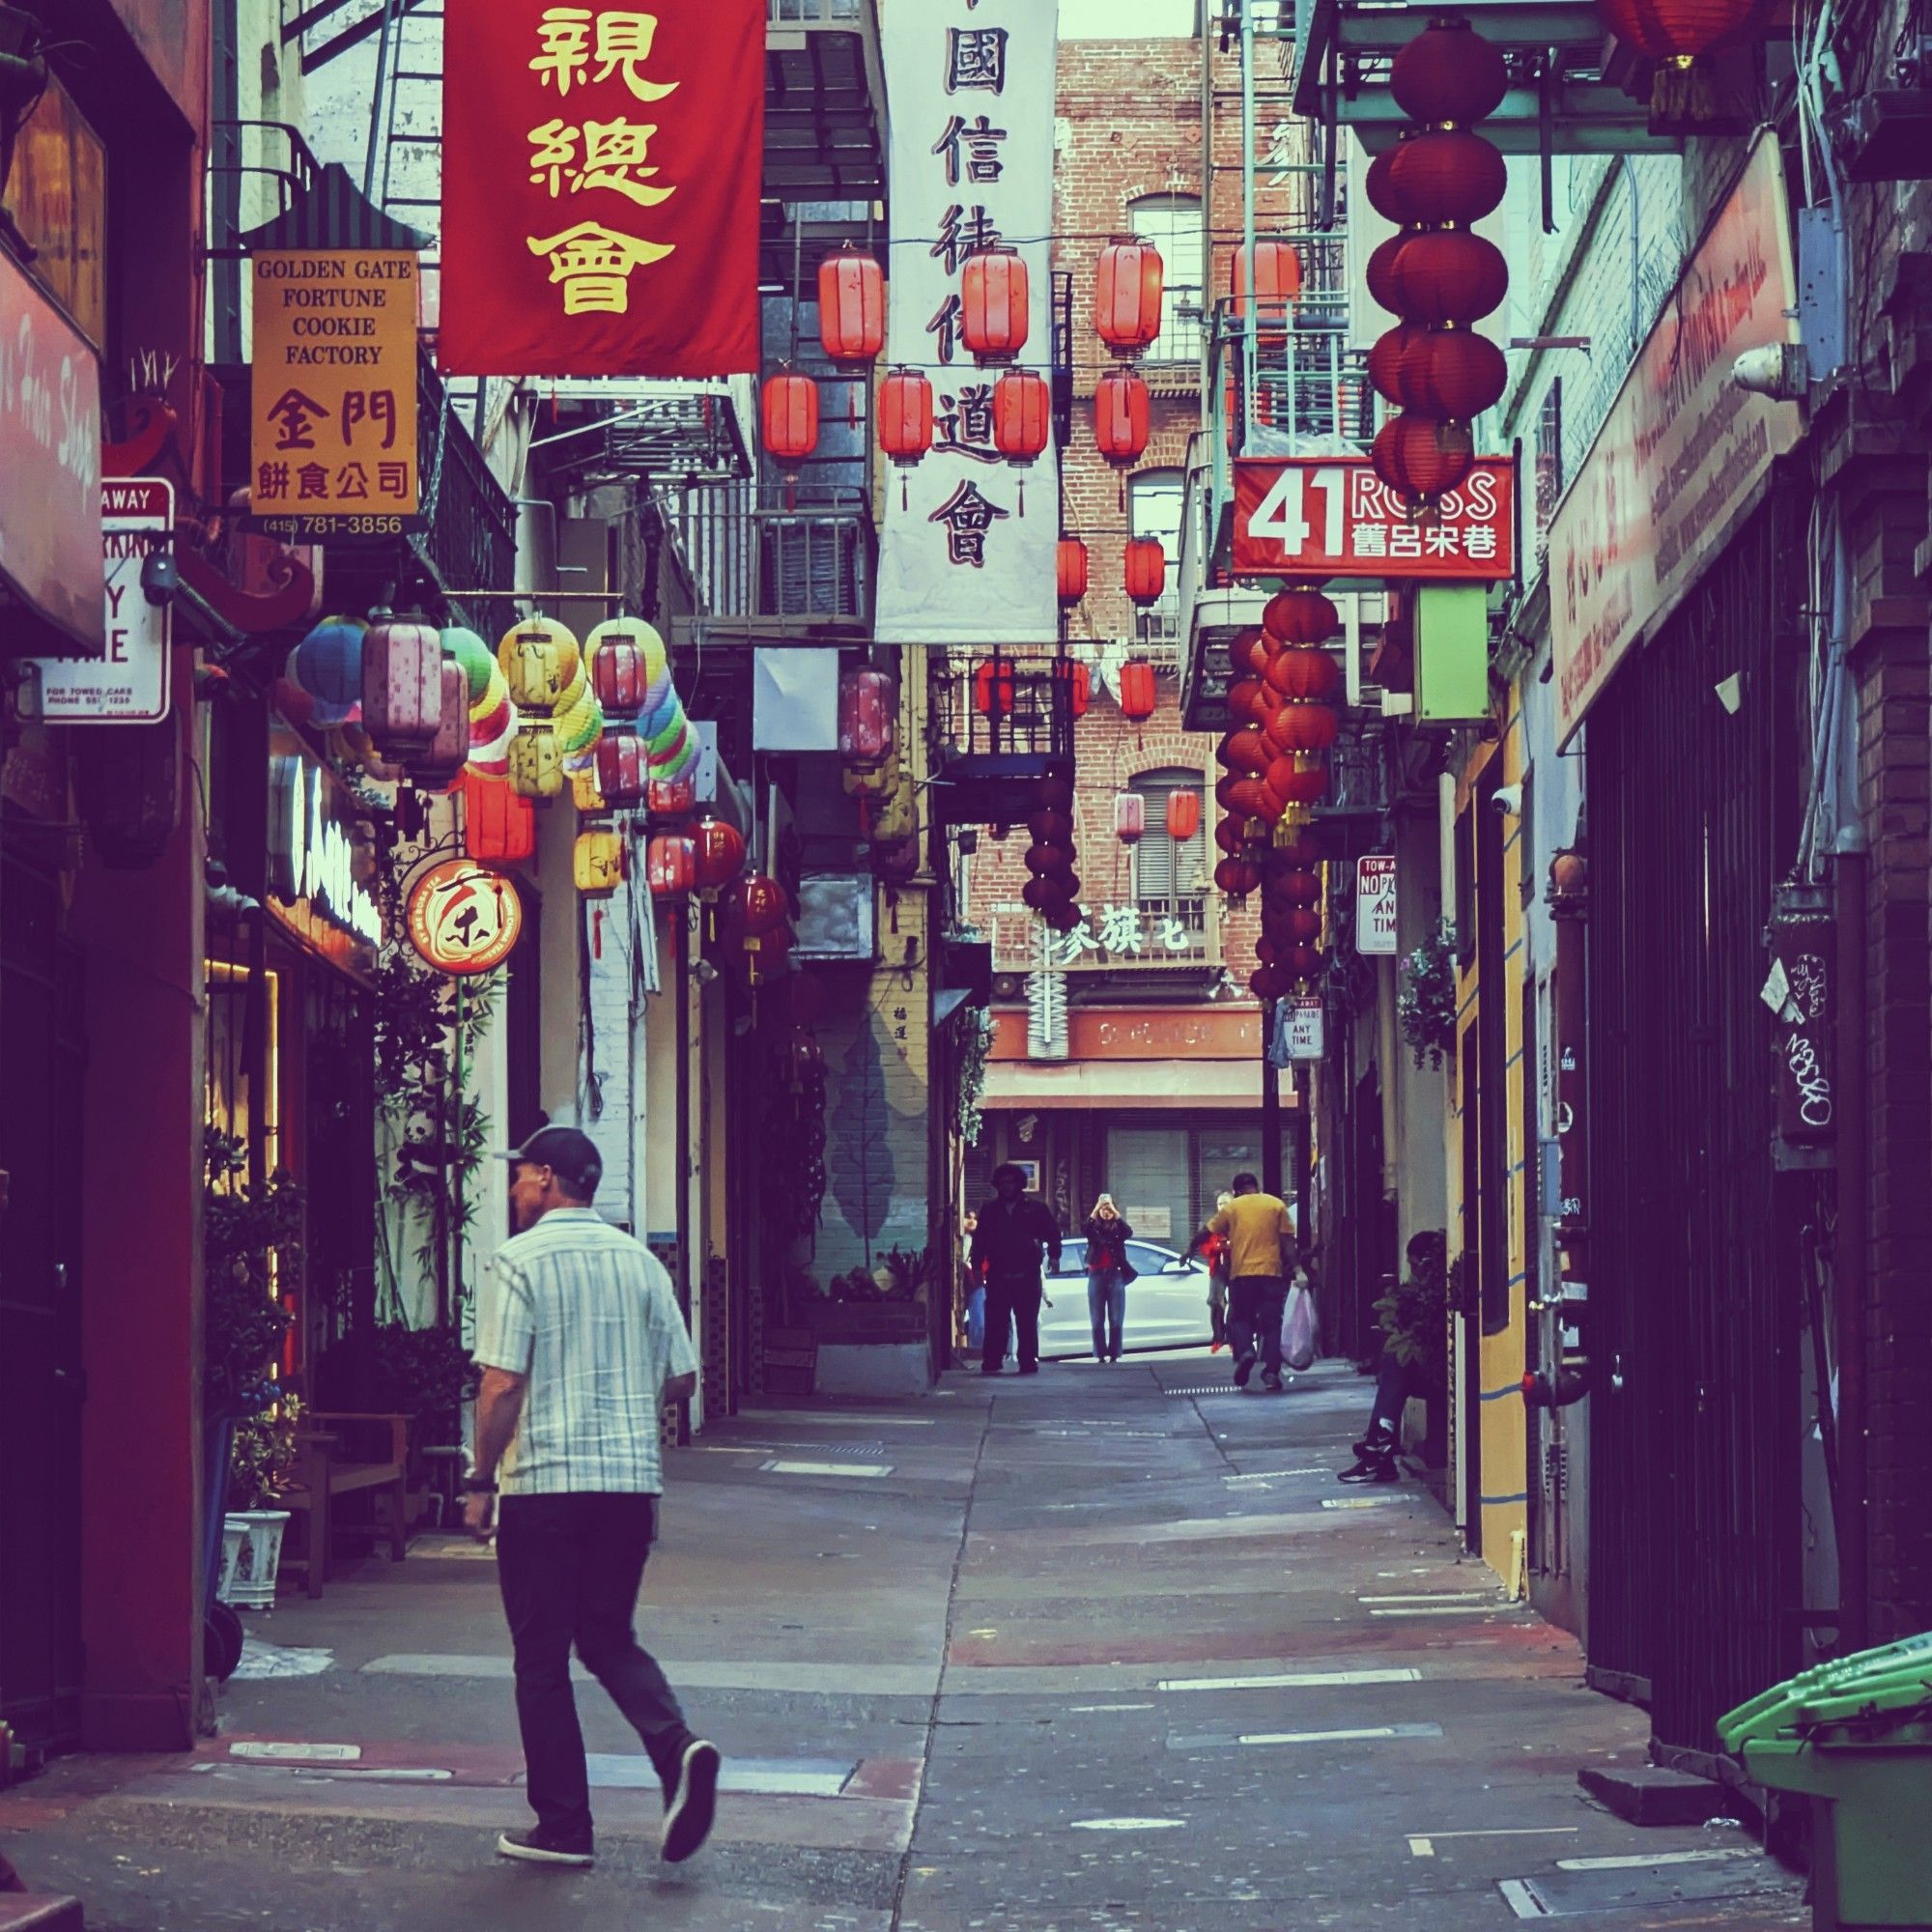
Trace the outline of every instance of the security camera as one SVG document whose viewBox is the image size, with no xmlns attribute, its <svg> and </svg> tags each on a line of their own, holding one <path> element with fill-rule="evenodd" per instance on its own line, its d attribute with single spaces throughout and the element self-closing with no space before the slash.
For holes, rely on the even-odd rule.
<svg viewBox="0 0 1932 1932">
<path fill-rule="evenodd" d="M 1522 788 L 1520 783 L 1497 787 L 1491 798 L 1492 809 L 1500 814 L 1508 816 L 1520 816 L 1522 810 Z"/>
<path fill-rule="evenodd" d="M 719 978 L 719 969 L 711 961 L 699 958 L 691 967 L 692 977 L 701 985 L 709 985 Z"/>
<path fill-rule="evenodd" d="M 1732 383 L 1745 390 L 1780 401 L 1803 401 L 1808 390 L 1808 361 L 1804 344 L 1771 343 L 1750 350 L 1736 357 L 1731 372 Z"/>
</svg>

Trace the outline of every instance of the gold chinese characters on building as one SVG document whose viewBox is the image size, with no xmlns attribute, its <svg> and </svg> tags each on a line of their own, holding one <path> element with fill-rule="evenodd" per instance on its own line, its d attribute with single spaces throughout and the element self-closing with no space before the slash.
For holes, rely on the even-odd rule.
<svg viewBox="0 0 1932 1932">
<path fill-rule="evenodd" d="M 259 253 L 254 257 L 250 503 L 253 526 L 289 541 L 398 534 L 420 526 L 417 452 L 417 258 L 408 251 L 296 250 Z"/>
</svg>

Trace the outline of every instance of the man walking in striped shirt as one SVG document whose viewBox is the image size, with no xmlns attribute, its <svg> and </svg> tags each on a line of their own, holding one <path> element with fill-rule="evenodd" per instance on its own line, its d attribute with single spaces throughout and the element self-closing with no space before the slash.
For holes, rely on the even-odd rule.
<svg viewBox="0 0 1932 1932">
<path fill-rule="evenodd" d="M 658 1420 L 664 1404 L 695 1392 L 697 1363 L 667 1272 L 642 1244 L 604 1221 L 591 1207 L 602 1171 L 596 1144 L 574 1127 L 545 1126 L 506 1157 L 517 1163 L 509 1195 L 519 1233 L 497 1252 L 481 1304 L 474 1359 L 483 1372 L 477 1402 L 476 1454 L 465 1518 L 474 1532 L 486 1532 L 499 1492 L 497 1563 L 513 1645 L 516 1698 L 534 1829 L 502 1833 L 497 1851 L 506 1858 L 575 1867 L 594 1861 L 586 1760 L 569 1671 L 572 1648 L 638 1732 L 666 1793 L 661 1857 L 675 1863 L 696 1852 L 711 1829 L 722 1759 L 716 1746 L 692 1734 L 663 1670 L 635 1639 L 634 1617 L 663 1486 Z"/>
</svg>

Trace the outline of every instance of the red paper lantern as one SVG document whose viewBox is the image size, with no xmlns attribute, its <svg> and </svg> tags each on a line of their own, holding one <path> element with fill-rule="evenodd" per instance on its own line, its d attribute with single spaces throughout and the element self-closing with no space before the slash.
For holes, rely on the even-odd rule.
<svg viewBox="0 0 1932 1932">
<path fill-rule="evenodd" d="M 1503 54 L 1474 32 L 1465 20 L 1432 23 L 1398 52 L 1392 65 L 1389 87 L 1397 105 L 1412 120 L 1429 124 L 1466 124 L 1486 118 L 1500 105 L 1508 90 L 1508 75 Z"/>
<path fill-rule="evenodd" d="M 1145 799 L 1141 794 L 1123 790 L 1116 795 L 1114 803 L 1114 825 L 1116 837 L 1122 844 L 1130 846 L 1139 842 L 1145 832 Z"/>
<path fill-rule="evenodd" d="M 1269 749 L 1262 731 L 1254 725 L 1243 725 L 1225 734 L 1216 749 L 1217 762 L 1234 774 L 1260 776 L 1266 773 L 1275 755 Z"/>
<path fill-rule="evenodd" d="M 881 354 L 885 339 L 885 297 L 882 266 L 872 256 L 848 248 L 822 261 L 818 272 L 819 335 L 826 355 L 836 362 L 871 362 Z"/>
<path fill-rule="evenodd" d="M 1302 270 L 1298 255 L 1291 243 L 1278 240 L 1259 240 L 1255 245 L 1256 271 L 1253 279 L 1256 300 L 1265 320 L 1270 310 L 1282 310 L 1299 295 L 1302 287 Z M 1247 249 L 1244 243 L 1236 248 L 1230 269 L 1234 314 L 1245 315 L 1249 283 Z"/>
<path fill-rule="evenodd" d="M 1276 647 L 1261 629 L 1250 629 L 1237 633 L 1228 646 L 1231 674 L 1237 677 L 1250 672 L 1263 677 Z"/>
<path fill-rule="evenodd" d="M 1378 477 L 1409 500 L 1428 500 L 1455 488 L 1466 476 L 1473 464 L 1473 443 L 1467 426 L 1406 412 L 1385 422 L 1372 444 L 1371 460 Z"/>
<path fill-rule="evenodd" d="M 1471 223 L 1492 213 L 1501 204 L 1507 189 L 1506 166 L 1499 149 L 1484 136 L 1460 128 L 1430 129 L 1401 144 L 1388 155 L 1393 194 L 1403 211 L 1400 220 L 1409 224 Z"/>
<path fill-rule="evenodd" d="M 1736 40 L 1755 25 L 1765 10 L 1762 0 L 1601 0 L 1600 14 L 1616 38 L 1649 60 L 1680 68 Z"/>
<path fill-rule="evenodd" d="M 1014 248 L 1000 246 L 976 252 L 966 260 L 961 272 L 959 319 L 960 340 L 980 364 L 1010 362 L 1027 342 L 1029 329 L 1029 280 L 1026 263 Z"/>
<path fill-rule="evenodd" d="M 1198 791 L 1179 789 L 1168 793 L 1164 816 L 1169 838 L 1176 843 L 1184 843 L 1195 836 L 1200 827 L 1202 801 Z"/>
<path fill-rule="evenodd" d="M 1065 811 L 1061 810 L 1050 810 L 1034 812 L 1026 821 L 1029 836 L 1036 844 L 1071 844 L 1071 819 Z"/>
<path fill-rule="evenodd" d="M 1300 589 L 1278 592 L 1264 609 L 1264 627 L 1267 636 L 1282 645 L 1312 645 L 1337 635 L 1341 628 L 1340 613 L 1332 601 L 1318 591 Z"/>
<path fill-rule="evenodd" d="M 689 836 L 692 841 L 696 888 L 708 895 L 714 895 L 737 877 L 745 863 L 746 843 L 742 835 L 728 822 L 707 815 L 697 821 Z"/>
<path fill-rule="evenodd" d="M 1050 910 L 1069 903 L 1073 895 L 1072 888 L 1062 879 L 1055 877 L 1036 876 L 1028 880 L 1021 889 L 1021 900 L 1032 910 L 1044 914 Z"/>
<path fill-rule="evenodd" d="M 731 891 L 725 920 L 726 929 L 734 940 L 762 939 L 785 924 L 789 914 L 789 904 L 784 889 L 773 878 L 760 874 L 751 874 L 738 881 Z"/>
<path fill-rule="evenodd" d="M 1505 298 L 1508 289 L 1508 267 L 1496 244 L 1464 230 L 1439 229 L 1412 236 L 1403 244 L 1390 272 L 1396 311 L 1410 321 L 1435 327 L 1473 324 L 1492 313 Z"/>
<path fill-rule="evenodd" d="M 1156 698 L 1154 667 L 1147 659 L 1135 658 L 1122 665 L 1118 679 L 1119 703 L 1122 717 L 1129 722 L 1142 723 L 1154 713 Z"/>
<path fill-rule="evenodd" d="M 1257 713 L 1260 699 L 1267 688 L 1260 679 L 1250 677 L 1237 680 L 1230 685 L 1227 696 L 1227 703 L 1232 714 L 1237 719 L 1261 723 Z"/>
<path fill-rule="evenodd" d="M 1285 910 L 1311 908 L 1319 904 L 1321 894 L 1321 882 L 1318 874 L 1311 870 L 1296 868 L 1272 874 L 1266 883 L 1265 897 L 1269 903 L 1278 904 Z"/>
<path fill-rule="evenodd" d="M 1319 949 L 1308 944 L 1285 949 L 1281 962 L 1282 970 L 1295 980 L 1305 980 L 1314 978 L 1321 970 L 1321 960 Z"/>
<path fill-rule="evenodd" d="M 1098 263 L 1094 314 L 1095 330 L 1116 356 L 1132 357 L 1142 354 L 1159 336 L 1164 269 L 1158 249 L 1137 240 L 1115 240 L 1101 250 Z"/>
<path fill-rule="evenodd" d="M 646 810 L 651 816 L 661 818 L 681 818 L 689 816 L 696 808 L 696 783 L 695 773 L 673 780 L 652 778 L 647 782 L 645 796 Z"/>
<path fill-rule="evenodd" d="M 1229 812 L 1242 824 L 1258 819 L 1274 820 L 1280 816 L 1281 802 L 1269 789 L 1263 777 L 1251 776 L 1233 777 L 1226 781 L 1224 804 Z"/>
<path fill-rule="evenodd" d="M 846 764 L 862 770 L 881 765 L 893 751 L 895 733 L 896 691 L 893 678 L 883 670 L 861 667 L 841 675 L 839 691 L 839 754 Z"/>
<path fill-rule="evenodd" d="M 797 465 L 811 454 L 818 440 L 819 404 L 817 385 L 812 378 L 796 372 L 782 371 L 765 380 L 761 395 L 761 418 L 764 448 L 776 460 L 785 466 Z"/>
<path fill-rule="evenodd" d="M 1321 838 L 1307 828 L 1302 828 L 1293 838 L 1275 848 L 1272 858 L 1275 865 L 1283 868 L 1300 868 L 1311 872 L 1323 862 L 1324 853 Z"/>
<path fill-rule="evenodd" d="M 1277 914 L 1264 910 L 1264 929 L 1276 947 L 1284 951 L 1298 945 L 1308 945 L 1319 941 L 1321 929 L 1321 918 L 1319 912 L 1311 909 L 1290 909 Z"/>
<path fill-rule="evenodd" d="M 1284 753 L 1323 752 L 1335 742 L 1339 726 L 1338 714 L 1333 708 L 1323 704 L 1303 702 L 1283 705 L 1269 722 L 1264 733 L 1270 744 Z"/>
<path fill-rule="evenodd" d="M 1289 996 L 1292 990 L 1292 981 L 1279 966 L 1274 964 L 1263 964 L 1249 976 L 1248 986 L 1250 993 L 1264 1004 L 1269 1004 Z"/>
<path fill-rule="evenodd" d="M 1089 554 L 1086 544 L 1080 538 L 1064 536 L 1059 540 L 1057 554 L 1058 597 L 1062 607 L 1068 608 L 1077 605 L 1087 593 L 1089 575 Z"/>
<path fill-rule="evenodd" d="M 1488 338 L 1465 329 L 1421 331 L 1404 353 L 1398 372 L 1396 397 L 1405 407 L 1430 416 L 1467 422 L 1498 403 L 1508 384 L 1507 361 L 1501 349 Z"/>
<path fill-rule="evenodd" d="M 636 641 L 625 636 L 607 636 L 599 640 L 588 661 L 591 689 L 608 721 L 635 719 L 640 709 L 649 680 L 644 668 L 643 653 Z"/>
<path fill-rule="evenodd" d="M 1402 249 L 1413 236 L 1413 231 L 1406 228 L 1397 234 L 1387 238 L 1371 252 L 1364 269 L 1365 285 L 1372 299 L 1381 308 L 1393 314 L 1401 314 L 1403 310 L 1394 280 L 1394 265 Z"/>
<path fill-rule="evenodd" d="M 1324 650 L 1313 647 L 1299 647 L 1281 650 L 1269 666 L 1268 685 L 1283 698 L 1292 702 L 1321 701 L 1329 698 L 1341 688 L 1342 674 L 1333 658 Z"/>
<path fill-rule="evenodd" d="M 1386 150 L 1373 157 L 1365 174 L 1363 185 L 1365 197 L 1375 211 L 1399 226 L 1407 223 L 1411 218 L 1404 211 L 1403 205 L 1395 190 L 1392 177 L 1396 149 Z"/>
<path fill-rule="evenodd" d="M 1221 861 L 1214 871 L 1214 881 L 1216 888 L 1231 898 L 1243 898 L 1257 888 L 1260 882 L 1260 870 L 1252 862 L 1236 858 L 1229 858 Z"/>
<path fill-rule="evenodd" d="M 1399 383 L 1403 356 L 1410 346 L 1422 338 L 1428 332 L 1415 324 L 1400 322 L 1377 339 L 1367 355 L 1367 369 L 1372 384 L 1385 399 L 1399 403 L 1403 400 Z"/>
<path fill-rule="evenodd" d="M 688 896 L 696 887 L 696 845 L 690 833 L 668 833 L 655 836 L 648 841 L 646 849 L 646 880 L 653 895 L 660 898 Z"/>
<path fill-rule="evenodd" d="M 1031 370 L 1013 370 L 1002 375 L 994 384 L 992 404 L 994 442 L 1001 454 L 1016 467 L 1033 463 L 1047 446 L 1050 424 L 1050 398 L 1047 384 L 1039 374 Z"/>
<path fill-rule="evenodd" d="M 462 779 L 465 852 L 470 857 L 485 864 L 511 865 L 530 860 L 535 850 L 534 810 L 530 800 L 514 792 L 506 780 L 488 777 L 467 770 Z"/>
<path fill-rule="evenodd" d="M 1060 844 L 1036 842 L 1023 854 L 1023 862 L 1029 871 L 1039 876 L 1065 876 L 1070 872 L 1073 861 L 1069 848 Z"/>
<path fill-rule="evenodd" d="M 631 730 L 607 730 L 596 744 L 593 754 L 597 792 L 611 807 L 633 806 L 645 800 L 648 779 L 644 743 Z"/>
<path fill-rule="evenodd" d="M 1086 715 L 1091 703 L 1092 678 L 1090 668 L 1086 663 L 1068 658 L 1056 660 L 1052 673 L 1065 693 L 1069 715 L 1076 720 Z"/>
<path fill-rule="evenodd" d="M 1016 699 L 1016 678 L 1013 667 L 1008 662 L 988 660 L 977 667 L 974 675 L 974 700 L 976 709 L 987 717 L 1002 718 L 1012 715 Z"/>
<path fill-rule="evenodd" d="M 1132 538 L 1125 543 L 1123 554 L 1123 575 L 1126 593 L 1134 604 L 1143 608 L 1151 606 L 1159 600 L 1165 587 L 1165 555 L 1161 542 L 1152 538 Z"/>
<path fill-rule="evenodd" d="M 1151 434 L 1151 397 L 1146 383 L 1130 369 L 1109 370 L 1095 384 L 1093 409 L 1096 446 L 1109 465 L 1118 469 L 1131 469 L 1146 451 Z"/>
<path fill-rule="evenodd" d="M 1245 814 L 1238 816 L 1225 816 L 1217 820 L 1213 836 L 1217 849 L 1229 856 L 1238 856 L 1246 849 L 1248 842 L 1245 827 L 1247 818 L 1253 814 Z"/>
<path fill-rule="evenodd" d="M 878 402 L 879 441 L 882 451 L 895 464 L 905 468 L 916 464 L 930 450 L 933 440 L 934 399 L 931 381 L 915 371 L 900 368 L 892 370 L 880 384 Z"/>
<path fill-rule="evenodd" d="M 1313 804 L 1325 796 L 1328 789 L 1328 773 L 1325 765 L 1317 759 L 1304 762 L 1300 757 L 1285 755 L 1275 759 L 1268 769 L 1266 781 L 1270 790 L 1289 804 Z"/>
</svg>

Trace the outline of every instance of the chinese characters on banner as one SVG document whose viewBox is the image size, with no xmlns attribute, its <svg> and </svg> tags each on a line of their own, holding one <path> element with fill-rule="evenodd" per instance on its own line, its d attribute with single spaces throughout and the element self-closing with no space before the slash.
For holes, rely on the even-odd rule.
<svg viewBox="0 0 1932 1932">
<path fill-rule="evenodd" d="M 1236 575 L 1286 576 L 1312 582 L 1337 578 L 1397 578 L 1426 581 L 1500 581 L 1514 576 L 1516 566 L 1515 462 L 1508 458 L 1481 459 L 1462 485 L 1441 499 L 1439 519 L 1428 524 L 1410 521 L 1401 500 L 1377 478 L 1367 459 L 1318 457 L 1306 459 L 1238 459 L 1236 464 L 1236 513 L 1233 564 Z"/>
<path fill-rule="evenodd" d="M 1549 527 L 1548 566 L 1559 747 L 1567 742 L 1637 638 L 1668 616 L 1752 503 L 1775 460 L 1794 447 L 1804 433 L 1803 408 L 1741 389 L 1730 375 L 1738 357 L 1751 349 L 1798 341 L 1798 298 L 1782 163 L 1776 135 L 1767 131 L 1702 241 L 1635 359 Z"/>
<path fill-rule="evenodd" d="M 763 135 L 765 9 L 762 0 L 661 0 L 656 11 L 527 0 L 448 0 L 444 36 L 441 301 L 437 353 L 441 368 L 464 375 L 708 377 L 756 371 L 759 359 L 756 260 Z"/>
<path fill-rule="evenodd" d="M 1139 906 L 1108 903 L 1097 909 L 1081 907 L 1081 923 L 1063 934 L 1046 934 L 1047 962 L 1074 966 L 1091 955 L 1103 954 L 1119 959 L 1147 955 L 1167 956 L 1195 953 L 1199 947 L 1199 935 L 1175 915 L 1149 912 Z"/>
<path fill-rule="evenodd" d="M 420 526 L 417 453 L 417 260 L 405 251 L 267 251 L 254 256 L 251 400 L 251 526 L 288 541 L 302 542 L 336 536 L 390 535 Z"/>
<path fill-rule="evenodd" d="M 1052 176 L 1057 0 L 929 0 L 888 7 L 881 33 L 892 114 L 889 360 L 925 372 L 934 389 L 934 448 L 888 497 L 879 566 L 877 635 L 885 640 L 922 644 L 1038 643 L 1057 639 L 1055 453 L 1051 443 L 1038 459 L 1023 515 L 1018 471 L 1007 466 L 994 447 L 992 395 L 999 371 L 979 368 L 959 338 L 961 274 L 973 252 L 997 245 L 1016 247 L 1029 270 L 1030 330 L 1017 363 L 1050 376 Z"/>
</svg>

